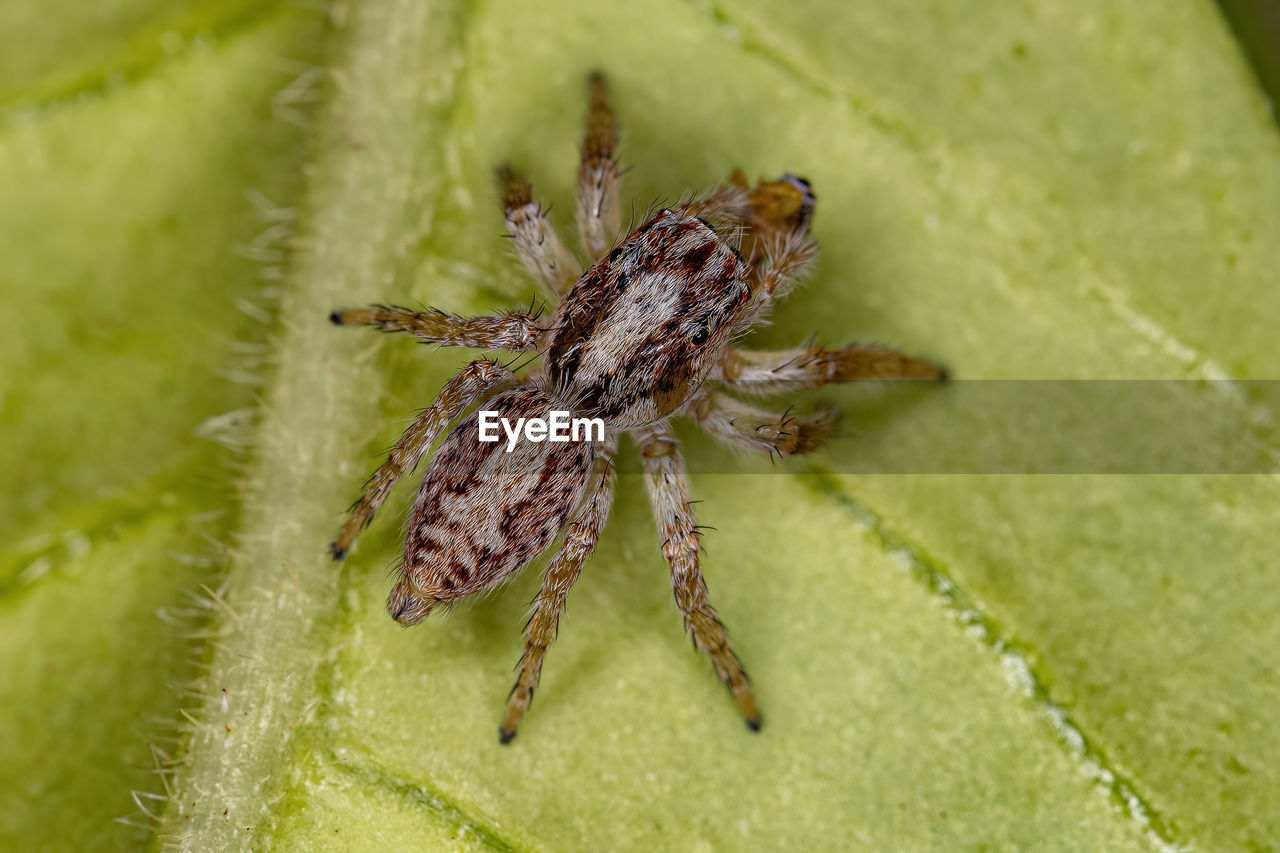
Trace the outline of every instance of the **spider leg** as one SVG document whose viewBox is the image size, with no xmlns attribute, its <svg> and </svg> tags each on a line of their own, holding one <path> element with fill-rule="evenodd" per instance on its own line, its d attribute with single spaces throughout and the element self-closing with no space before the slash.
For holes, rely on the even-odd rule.
<svg viewBox="0 0 1280 853">
<path fill-rule="evenodd" d="M 362 495 L 353 506 L 350 515 L 330 547 L 334 560 L 341 560 L 387 497 L 396 481 L 415 466 L 425 452 L 452 420 L 474 402 L 503 388 L 519 384 L 516 375 L 509 369 L 493 361 L 479 360 L 470 363 L 442 388 L 431 407 L 418 416 L 392 448 L 387 459 L 371 476 Z"/>
<path fill-rule="evenodd" d="M 507 708 L 499 732 L 501 743 L 508 743 L 515 737 L 517 729 L 533 698 L 547 650 L 557 634 L 559 618 L 570 590 L 577 580 L 585 562 L 594 549 L 611 510 L 616 474 L 612 462 L 617 446 L 617 437 L 610 435 L 606 443 L 598 447 L 594 463 L 593 484 L 584 495 L 581 510 L 566 529 L 563 545 L 548 567 L 525 630 L 526 646 L 519 664 L 519 673 L 508 700 Z"/>
<path fill-rule="evenodd" d="M 786 412 L 780 414 L 759 409 L 720 392 L 703 390 L 681 410 L 715 438 L 729 445 L 786 457 L 810 452 L 818 447 L 831 435 L 839 416 L 833 411 L 821 411 L 814 415 L 803 419 Z"/>
<path fill-rule="evenodd" d="M 666 420 L 631 431 L 642 449 L 644 473 L 656 522 L 659 528 L 664 556 L 670 567 L 673 592 L 687 629 L 692 632 L 696 646 L 708 654 L 722 682 L 727 686 L 749 727 L 757 731 L 762 723 L 755 699 L 742 664 L 732 649 L 725 628 L 709 601 L 707 587 L 699 566 L 700 541 L 689 493 L 686 470 L 675 438 Z"/>
<path fill-rule="evenodd" d="M 435 310 L 419 311 L 396 306 L 374 306 L 366 308 L 347 309 L 330 313 L 330 319 L 335 325 L 344 326 L 370 325 L 386 332 L 405 332 L 424 342 L 453 346 L 514 351 L 533 351 L 539 349 L 544 330 L 538 326 L 536 317 L 531 313 L 511 312 L 496 316 L 462 317 Z"/>
<path fill-rule="evenodd" d="M 595 72 L 588 79 L 588 107 L 580 156 L 577 190 L 577 223 L 582 246 L 591 260 L 597 259 L 610 249 L 619 234 L 621 218 L 619 192 L 620 174 L 615 158 L 618 141 L 617 129 L 605 78 L 601 72 Z"/>
<path fill-rule="evenodd" d="M 781 231 L 773 233 L 749 232 L 750 251 L 760 257 L 759 266 L 755 268 L 749 282 L 753 290 L 751 303 L 737 322 L 741 325 L 752 325 L 764 319 L 771 310 L 776 299 L 782 296 L 817 255 L 817 244 L 808 237 L 805 229 L 798 228 L 788 231 Z"/>
<path fill-rule="evenodd" d="M 532 188 L 528 181 L 506 165 L 499 168 L 497 175 L 508 235 L 515 245 L 517 253 L 532 276 L 545 287 L 552 297 L 558 298 L 568 291 L 582 273 L 581 263 L 565 248 L 547 217 L 544 208 L 533 199 Z"/>
<path fill-rule="evenodd" d="M 947 378 L 945 370 L 929 362 L 886 348 L 851 346 L 836 350 L 808 347 L 777 351 L 757 351 L 733 348 L 726 349 L 720 363 L 711 378 L 725 383 L 728 387 L 751 394 L 766 395 L 818 387 L 827 383 L 863 380 L 941 380 Z"/>
</svg>

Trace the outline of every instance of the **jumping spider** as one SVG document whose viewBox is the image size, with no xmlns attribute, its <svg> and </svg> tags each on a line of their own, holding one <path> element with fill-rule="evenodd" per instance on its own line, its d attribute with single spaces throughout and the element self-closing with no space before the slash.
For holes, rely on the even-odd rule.
<svg viewBox="0 0 1280 853">
<path fill-rule="evenodd" d="M 775 414 L 741 402 L 721 389 L 763 396 L 852 379 L 942 379 L 937 366 L 889 350 L 855 346 L 831 351 L 812 347 L 766 352 L 735 348 L 729 342 L 765 319 L 776 300 L 815 257 L 816 245 L 808 234 L 816 200 L 807 181 L 790 175 L 749 188 L 740 172 L 712 193 L 658 212 L 621 238 L 616 124 L 602 74 L 591 75 L 577 190 L 577 224 L 585 255 L 595 261 L 586 269 L 561 242 L 524 178 L 505 166 L 497 172 L 508 234 L 526 268 L 557 304 L 549 320 L 522 311 L 472 318 L 383 306 L 335 311 L 330 320 L 340 326 L 368 325 L 444 345 L 540 354 L 542 365 L 523 377 L 493 360 L 474 360 L 445 385 L 432 405 L 413 422 L 372 477 L 331 547 L 334 559 L 342 559 L 400 477 L 411 469 L 454 419 L 479 401 L 510 421 L 560 410 L 604 420 L 604 442 L 522 443 L 511 453 L 500 443 L 480 442 L 475 412 L 451 431 L 433 457 L 412 511 L 402 565 L 386 608 L 401 625 L 414 625 L 436 608 L 481 592 L 513 576 L 563 534 L 563 545 L 549 564 L 525 631 L 526 645 L 499 733 L 502 743 L 512 740 L 532 698 L 565 601 L 605 524 L 612 503 L 618 435 L 627 432 L 640 447 L 645 478 L 677 604 L 698 648 L 707 652 L 751 730 L 762 722 L 748 680 L 712 604 L 699 565 L 700 544 L 684 463 L 669 420 L 685 415 L 727 444 L 784 456 L 812 451 L 828 436 L 836 419 L 829 412 L 806 419 Z"/>
</svg>

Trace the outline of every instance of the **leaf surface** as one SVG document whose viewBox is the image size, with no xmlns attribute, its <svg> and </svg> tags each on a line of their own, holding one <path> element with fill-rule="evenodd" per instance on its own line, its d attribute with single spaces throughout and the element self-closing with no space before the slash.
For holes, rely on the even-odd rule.
<svg viewBox="0 0 1280 853">
<path fill-rule="evenodd" d="M 1265 848 L 1280 842 L 1265 792 L 1277 788 L 1275 477 L 849 475 L 832 455 L 768 466 L 724 457 L 705 438 L 683 432 L 701 520 L 712 595 L 758 688 L 766 728 L 746 733 L 707 664 L 683 638 L 639 477 L 623 473 L 611 522 L 570 601 L 531 714 L 509 747 L 495 736 L 537 570 L 475 605 L 402 631 L 381 610 L 410 488 L 400 489 L 345 564 L 328 563 L 324 549 L 363 478 L 415 409 L 472 355 L 334 328 L 332 308 L 386 301 L 486 312 L 527 303 L 533 291 L 498 236 L 491 169 L 508 159 L 531 176 L 567 239 L 585 71 L 609 71 L 622 126 L 628 206 L 719 181 L 733 166 L 763 177 L 793 170 L 814 181 L 819 270 L 754 341 L 772 347 L 875 339 L 946 362 L 958 379 L 1269 379 L 1280 363 L 1266 323 L 1280 312 L 1280 145 L 1255 84 L 1215 9 L 1206 3 L 657 3 L 643 7 L 378 1 L 333 8 L 326 36 L 306 13 L 212 6 L 211 45 L 149 60 L 145 49 L 32 70 L 5 103 L 18 104 L 114 67 L 128 79 L 71 103 L 11 107 L 0 168 L 16 311 L 5 312 L 4 359 L 17 365 L 4 387 L 5 469 L 17 471 L 3 579 L 5 659 L 17 678 L 0 690 L 25 735 L 0 754 L 7 769 L 1 837 L 108 845 L 102 822 L 129 809 L 128 789 L 166 791 L 146 782 L 156 732 L 125 732 L 142 717 L 185 721 L 160 758 L 169 797 L 140 799 L 158 818 L 155 842 L 197 848 L 381 848 L 394 844 L 482 849 Z M 274 334 L 238 309 L 258 269 L 232 253 L 272 224 L 254 220 L 246 188 L 299 209 Z M 855 414 L 854 440 L 888 447 L 904 430 L 959 454 L 941 391 L 876 410 L 849 388 L 821 392 Z M 197 696 L 168 694 L 165 679 L 186 683 L 193 649 L 147 614 L 171 606 L 213 572 L 181 563 L 203 537 L 235 543 L 222 586 L 189 599 L 206 611 Z M 330 45 L 322 110 L 304 152 L 280 60 Z M 1186 386 L 1273 449 L 1276 440 L 1228 384 Z M 226 453 L 195 435 L 253 440 L 236 494 Z M 251 409 L 249 430 L 210 416 Z"/>
</svg>

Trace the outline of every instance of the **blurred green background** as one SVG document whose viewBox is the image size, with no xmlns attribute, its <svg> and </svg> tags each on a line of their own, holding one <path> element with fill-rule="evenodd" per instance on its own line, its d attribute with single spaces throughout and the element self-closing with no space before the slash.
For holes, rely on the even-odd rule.
<svg viewBox="0 0 1280 853">
<path fill-rule="evenodd" d="M 568 236 L 584 74 L 599 66 L 612 76 L 635 206 L 714 183 L 735 166 L 762 177 L 792 169 L 815 182 L 820 269 L 755 337 L 761 346 L 876 340 L 944 361 L 960 379 L 1174 378 L 1272 454 L 1276 413 L 1230 381 L 1279 378 L 1280 140 L 1266 92 L 1280 88 L 1280 12 L 1263 0 L 944 2 L 467 3 L 373 0 L 361 3 L 117 0 L 90 5 L 11 0 L 0 7 L 0 469 L 7 475 L 0 524 L 0 846 L 9 849 L 620 849 L 1275 849 L 1280 846 L 1277 628 L 1280 486 L 1275 476 L 850 476 L 808 460 L 725 462 L 730 473 L 694 476 L 712 594 L 753 677 L 768 722 L 760 736 L 746 734 L 707 664 L 683 638 L 639 478 L 622 476 L 614 517 L 573 596 L 531 715 L 510 748 L 494 736 L 538 570 L 476 605 L 403 632 L 381 610 L 409 488 L 401 488 L 345 565 L 329 564 L 323 549 L 360 483 L 410 415 L 470 356 L 329 327 L 330 308 L 376 301 L 425 302 L 465 314 L 527 303 L 533 289 L 501 239 L 490 169 L 507 158 L 528 172 Z M 854 438 L 883 443 L 932 411 L 926 394 L 850 425 Z M 719 452 L 684 429 L 690 456 Z"/>
</svg>

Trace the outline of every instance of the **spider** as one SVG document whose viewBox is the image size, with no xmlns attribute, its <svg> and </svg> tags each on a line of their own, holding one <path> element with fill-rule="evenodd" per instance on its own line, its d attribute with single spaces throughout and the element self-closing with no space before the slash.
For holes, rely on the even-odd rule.
<svg viewBox="0 0 1280 853">
<path fill-rule="evenodd" d="M 403 473 L 409 472 L 455 419 L 478 402 L 512 422 L 559 410 L 604 421 L 603 441 L 562 443 L 522 441 L 513 450 L 480 440 L 476 411 L 449 432 L 431 460 L 411 514 L 403 557 L 386 609 L 400 625 L 416 625 L 433 610 L 484 591 L 513 576 L 562 536 L 562 544 L 548 566 L 524 633 L 526 644 L 499 731 L 501 743 L 511 741 L 531 702 L 568 594 L 597 542 L 612 506 L 618 436 L 625 432 L 639 445 L 645 479 L 675 599 L 697 647 L 708 655 L 750 729 L 759 730 L 762 718 L 746 675 L 709 596 L 699 564 L 700 540 L 683 459 L 670 421 L 685 416 L 727 444 L 783 457 L 815 450 L 836 425 L 831 411 L 803 418 L 761 410 L 724 392 L 763 396 L 856 379 L 942 379 L 942 371 L 930 363 L 883 348 L 852 346 L 832 351 L 810 346 L 780 351 L 755 351 L 731 346 L 731 341 L 766 318 L 775 301 L 813 260 L 818 249 L 808 234 L 816 200 L 807 180 L 789 175 L 750 188 L 740 171 L 711 193 L 659 211 L 621 236 L 616 124 L 604 76 L 595 72 L 588 78 L 588 102 L 577 186 L 577 225 L 588 268 L 562 244 L 526 179 L 505 165 L 497 173 L 507 232 L 520 259 L 557 306 L 548 319 L 524 311 L 469 318 L 386 305 L 335 311 L 329 318 L 338 326 L 368 325 L 438 344 L 541 355 L 541 365 L 523 377 L 494 359 L 473 360 L 445 385 L 431 406 L 415 419 L 371 478 L 329 550 L 341 561 Z"/>
</svg>

